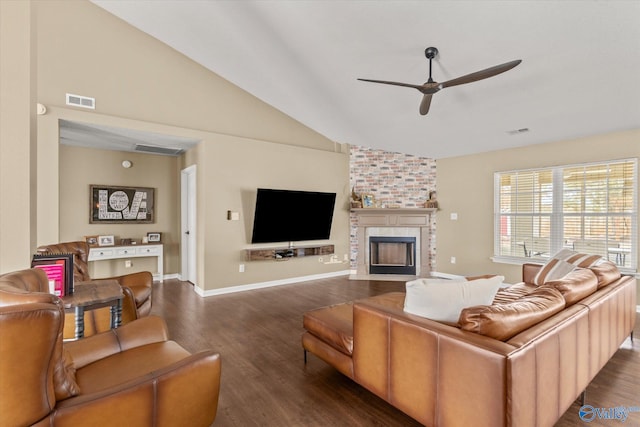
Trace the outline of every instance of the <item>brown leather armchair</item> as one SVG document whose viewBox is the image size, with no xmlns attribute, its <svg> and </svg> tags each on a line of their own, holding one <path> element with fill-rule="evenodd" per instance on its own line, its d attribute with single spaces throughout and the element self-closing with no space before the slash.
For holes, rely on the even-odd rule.
<svg viewBox="0 0 640 427">
<path fill-rule="evenodd" d="M 0 275 L 0 425 L 4 427 L 25 426 L 92 426 L 115 425 L 156 426 L 210 426 L 215 419 L 219 395 L 221 364 L 220 355 L 209 350 L 191 354 L 175 342 L 168 340 L 166 324 L 158 316 L 149 316 L 133 321 L 122 327 L 76 341 L 64 343 L 62 337 L 64 312 L 59 298 L 48 293 L 48 283 L 45 273 L 37 268 Z"/>
<path fill-rule="evenodd" d="M 74 254 L 74 282 L 82 281 L 117 280 L 123 288 L 124 295 L 122 315 L 122 324 L 149 315 L 152 303 L 152 288 L 153 278 L 150 272 L 140 272 L 104 279 L 91 279 L 88 270 L 88 263 L 89 247 L 87 243 L 82 241 L 75 241 L 41 246 L 36 249 L 39 254 Z M 108 330 L 110 326 L 110 315 L 108 309 L 85 311 L 85 336 Z M 74 338 L 74 320 L 76 316 L 72 313 L 67 313 L 65 323 L 64 338 Z"/>
</svg>

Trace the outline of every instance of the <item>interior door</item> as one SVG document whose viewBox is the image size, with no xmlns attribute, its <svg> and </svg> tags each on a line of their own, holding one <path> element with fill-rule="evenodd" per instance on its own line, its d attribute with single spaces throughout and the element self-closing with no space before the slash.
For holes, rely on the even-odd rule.
<svg viewBox="0 0 640 427">
<path fill-rule="evenodd" d="M 196 164 L 186 168 L 181 171 L 181 263 L 181 279 L 196 284 L 197 276 L 196 234 Z"/>
</svg>

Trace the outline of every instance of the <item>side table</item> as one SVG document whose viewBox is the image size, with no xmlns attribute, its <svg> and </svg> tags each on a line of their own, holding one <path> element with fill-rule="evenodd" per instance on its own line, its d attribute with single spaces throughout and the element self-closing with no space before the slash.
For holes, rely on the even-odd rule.
<svg viewBox="0 0 640 427">
<path fill-rule="evenodd" d="M 85 310 L 92 310 L 108 306 L 111 307 L 111 328 L 116 328 L 120 326 L 122 310 L 122 302 L 124 295 L 121 287 L 116 280 L 102 280 L 98 281 L 93 281 L 79 282 L 74 284 L 74 293 L 61 298 L 66 312 L 75 312 L 75 338 L 78 339 L 84 337 L 84 314 Z"/>
</svg>

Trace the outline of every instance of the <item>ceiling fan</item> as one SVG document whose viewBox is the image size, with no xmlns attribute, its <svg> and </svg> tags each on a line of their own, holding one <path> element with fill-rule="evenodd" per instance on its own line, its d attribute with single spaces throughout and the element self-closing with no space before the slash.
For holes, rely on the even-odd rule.
<svg viewBox="0 0 640 427">
<path fill-rule="evenodd" d="M 392 85 L 414 88 L 423 93 L 423 98 L 420 105 L 419 111 L 421 115 L 426 115 L 430 107 L 432 95 L 444 88 L 473 82 L 491 77 L 509 70 L 520 64 L 523 60 L 515 60 L 456 78 L 442 83 L 435 82 L 432 78 L 432 61 L 438 54 L 438 49 L 434 47 L 428 47 L 425 51 L 425 55 L 429 60 L 429 78 L 426 83 L 419 85 L 389 81 L 365 79 L 357 78 L 362 81 Z"/>
</svg>

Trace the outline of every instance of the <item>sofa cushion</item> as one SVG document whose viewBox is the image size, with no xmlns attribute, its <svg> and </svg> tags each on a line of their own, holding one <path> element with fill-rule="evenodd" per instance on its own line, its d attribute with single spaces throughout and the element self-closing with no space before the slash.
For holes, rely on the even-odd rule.
<svg viewBox="0 0 640 427">
<path fill-rule="evenodd" d="M 578 301 L 595 292 L 598 286 L 598 280 L 595 273 L 589 269 L 580 268 L 573 271 L 561 279 L 549 281 L 544 285 L 552 287 L 561 292 L 566 302 L 566 306 L 570 306 L 574 304 Z"/>
<path fill-rule="evenodd" d="M 495 276 L 490 278 L 484 278 L 470 281 L 464 280 L 429 279 L 418 279 L 406 283 L 406 294 L 404 306 L 405 312 L 438 321 L 452 323 L 457 323 L 462 308 L 485 304 L 491 304 L 499 288 L 504 280 L 504 276 Z"/>
<path fill-rule="evenodd" d="M 617 280 L 622 276 L 617 266 L 613 262 L 609 261 L 604 261 L 594 266 L 590 267 L 590 270 L 594 272 L 598 280 L 598 289 L 611 283 Z"/>
<path fill-rule="evenodd" d="M 533 291 L 538 288 L 537 286 L 532 284 L 521 282 L 499 289 L 494 298 L 493 304 L 502 303 L 507 303 L 512 302 L 517 299 L 532 292 Z"/>
<path fill-rule="evenodd" d="M 95 393 L 141 377 L 154 375 L 154 371 L 158 370 L 191 356 L 187 351 L 174 341 L 165 341 L 145 345 L 116 353 L 78 369 L 76 373 L 77 383 L 83 395 Z"/>
<path fill-rule="evenodd" d="M 554 288 L 545 285 L 537 288 L 529 294 L 523 296 L 512 302 L 503 304 L 483 305 L 465 308 L 460 313 L 459 322 L 461 329 L 491 337 L 498 340 L 505 341 L 522 331 L 534 325 L 564 309 L 565 301 L 560 291 Z"/>
</svg>

